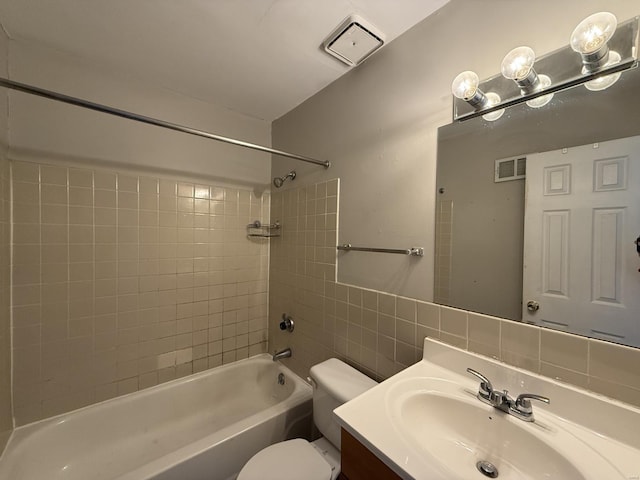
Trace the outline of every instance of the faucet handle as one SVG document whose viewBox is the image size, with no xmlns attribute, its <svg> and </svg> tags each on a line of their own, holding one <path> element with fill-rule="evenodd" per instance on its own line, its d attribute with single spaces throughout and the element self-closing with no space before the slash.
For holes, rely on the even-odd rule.
<svg viewBox="0 0 640 480">
<path fill-rule="evenodd" d="M 290 332 L 293 332 L 294 328 L 294 322 L 293 318 L 285 313 L 283 313 L 282 316 L 282 320 L 279 325 L 280 330 L 286 330 Z"/>
<path fill-rule="evenodd" d="M 515 403 L 515 410 L 521 413 L 526 414 L 532 414 L 532 408 L 530 400 L 535 400 L 543 402 L 547 404 L 550 404 L 550 399 L 546 397 L 540 395 L 534 394 L 524 393 L 517 396 Z"/>
<path fill-rule="evenodd" d="M 488 399 L 493 391 L 493 387 L 489 379 L 479 372 L 471 368 L 467 368 L 466 371 L 471 374 L 477 377 L 481 381 L 478 394 L 487 399 Z"/>
</svg>

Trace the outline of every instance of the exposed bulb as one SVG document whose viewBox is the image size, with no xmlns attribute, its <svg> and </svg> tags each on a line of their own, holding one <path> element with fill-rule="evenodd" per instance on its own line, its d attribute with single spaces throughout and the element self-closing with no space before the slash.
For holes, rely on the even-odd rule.
<svg viewBox="0 0 640 480">
<path fill-rule="evenodd" d="M 622 72 L 619 72 L 608 75 L 601 76 L 584 84 L 587 89 L 591 91 L 601 91 L 606 89 L 610 87 L 618 81 L 621 76 Z M 603 68 L 619 63 L 621 60 L 620 54 L 612 50 L 609 54 L 609 59 L 606 63 Z"/>
<path fill-rule="evenodd" d="M 552 99 L 554 95 L 553 93 L 544 95 L 528 101 L 526 103 L 529 107 L 534 108 L 540 108 L 548 104 Z M 540 74 L 538 77 L 538 82 L 537 87 L 538 91 L 543 90 L 549 87 L 552 83 L 550 78 L 546 75 Z"/>
<path fill-rule="evenodd" d="M 501 97 L 496 93 L 492 92 L 488 92 L 486 95 L 486 103 L 484 104 L 484 108 L 489 108 L 498 104 L 501 102 Z M 504 113 L 504 109 L 489 113 L 482 116 L 482 118 L 488 121 L 495 121 L 499 119 Z"/>
<path fill-rule="evenodd" d="M 502 62 L 501 67 L 502 74 L 505 78 L 517 81 L 526 79 L 532 71 L 535 60 L 535 53 L 530 47 L 522 46 L 513 49 L 505 56 Z"/>
<path fill-rule="evenodd" d="M 605 46 L 616 30 L 617 24 L 617 18 L 611 12 L 600 12 L 595 14 L 591 15 L 580 22 L 571 35 L 570 40 L 570 44 L 573 50 L 583 55 L 590 55 L 595 53 Z"/>
<path fill-rule="evenodd" d="M 454 96 L 465 101 L 468 101 L 474 98 L 478 92 L 479 78 L 475 72 L 471 71 L 465 71 L 457 75 L 453 81 L 451 86 L 452 92 Z"/>
</svg>

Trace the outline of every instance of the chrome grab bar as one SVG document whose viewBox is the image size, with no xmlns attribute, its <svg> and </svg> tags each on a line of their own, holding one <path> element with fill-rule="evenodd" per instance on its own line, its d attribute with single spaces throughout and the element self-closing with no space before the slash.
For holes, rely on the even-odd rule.
<svg viewBox="0 0 640 480">
<path fill-rule="evenodd" d="M 346 244 L 338 245 L 336 250 L 347 251 L 360 251 L 367 252 L 386 253 L 399 254 L 422 257 L 424 256 L 424 249 L 421 247 L 412 247 L 408 249 L 390 249 L 384 248 L 362 247 L 357 247 L 347 243 Z"/>
</svg>

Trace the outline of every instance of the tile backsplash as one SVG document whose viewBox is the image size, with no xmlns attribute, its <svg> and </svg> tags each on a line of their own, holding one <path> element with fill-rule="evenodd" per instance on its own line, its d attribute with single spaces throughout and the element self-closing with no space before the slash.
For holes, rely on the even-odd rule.
<svg viewBox="0 0 640 480">
<path fill-rule="evenodd" d="M 264 239 L 247 239 L 246 225 L 254 220 L 269 221 L 269 193 L 256 196 L 252 190 L 129 173 L 13 161 L 13 316 L 14 410 L 17 426 L 265 351 L 267 338 L 268 244 Z"/>
<path fill-rule="evenodd" d="M 271 246 L 269 340 L 271 350 L 290 346 L 293 350 L 293 357 L 284 361 L 299 375 L 306 377 L 312 365 L 333 356 L 344 359 L 372 377 L 382 381 L 420 359 L 424 336 L 428 336 L 471 351 L 620 400 L 640 406 L 640 349 L 633 348 L 443 306 L 335 282 L 338 206 L 338 181 L 334 180 L 301 188 L 273 193 L 271 215 L 282 219 L 283 237 L 274 240 Z M 285 312 L 293 316 L 297 327 L 292 335 L 278 329 L 279 318 Z M 374 253 L 360 253 L 375 260 Z"/>
</svg>

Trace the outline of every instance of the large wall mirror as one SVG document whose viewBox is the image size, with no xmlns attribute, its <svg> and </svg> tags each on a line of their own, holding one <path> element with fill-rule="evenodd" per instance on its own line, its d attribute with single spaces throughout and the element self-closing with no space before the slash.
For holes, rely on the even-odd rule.
<svg viewBox="0 0 640 480">
<path fill-rule="evenodd" d="M 435 281 L 434 299 L 437 303 L 640 347 L 640 259 L 635 242 L 640 236 L 640 68 L 634 68 L 623 73 L 618 82 L 604 91 L 592 91 L 580 86 L 557 93 L 549 104 L 536 110 L 523 104 L 510 108 L 494 123 L 480 117 L 442 127 L 438 130 L 438 146 Z"/>
</svg>

